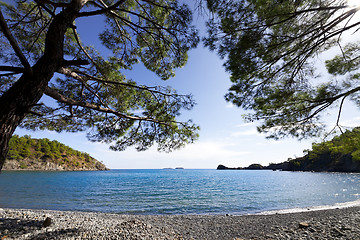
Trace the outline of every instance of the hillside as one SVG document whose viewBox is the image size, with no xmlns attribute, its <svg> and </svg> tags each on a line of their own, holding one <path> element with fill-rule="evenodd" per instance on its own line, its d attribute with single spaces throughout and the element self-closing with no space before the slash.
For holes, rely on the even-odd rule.
<svg viewBox="0 0 360 240">
<path fill-rule="evenodd" d="M 67 170 L 71 171 L 78 170 L 107 170 L 106 166 L 92 157 L 88 154 L 73 149 L 57 141 L 51 141 L 47 138 L 41 139 L 33 139 L 29 136 L 20 137 L 14 134 L 9 143 L 9 151 L 4 165 L 3 170 Z"/>
<path fill-rule="evenodd" d="M 318 171 L 341 172 L 360 172 L 360 128 L 355 128 L 351 131 L 347 131 L 340 135 L 333 138 L 332 140 L 320 143 L 314 143 L 312 146 L 312 150 L 306 150 L 304 156 L 299 158 L 289 160 L 279 164 L 270 164 L 266 169 L 279 169 L 293 171 Z"/>
<path fill-rule="evenodd" d="M 227 167 L 223 165 L 218 165 L 217 170 L 259 170 L 263 169 L 291 171 L 295 171 L 338 172 L 360 172 L 360 127 L 357 127 L 338 136 L 329 141 L 318 143 L 313 143 L 311 150 L 304 150 L 305 156 L 289 160 L 281 163 L 271 164 L 268 166 L 264 167 L 259 164 L 252 164 L 248 167 L 242 168 L 241 167 L 233 168 Z"/>
</svg>

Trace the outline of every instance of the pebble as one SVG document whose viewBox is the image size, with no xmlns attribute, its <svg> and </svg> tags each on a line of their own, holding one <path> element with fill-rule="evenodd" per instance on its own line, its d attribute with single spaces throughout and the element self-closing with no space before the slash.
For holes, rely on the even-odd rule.
<svg viewBox="0 0 360 240">
<path fill-rule="evenodd" d="M 42 225 L 42 227 L 47 228 L 45 227 L 49 227 L 52 223 L 52 219 L 49 217 L 47 217 L 44 221 Z"/>
<path fill-rule="evenodd" d="M 299 228 L 308 228 L 310 226 L 309 223 L 305 222 L 300 222 L 299 224 Z"/>
<path fill-rule="evenodd" d="M 228 215 L 151 215 L 125 215 L 105 213 L 38 210 L 4 209 L 0 210 L 0 239 L 16 239 L 20 240 L 35 239 L 62 239 L 66 240 L 75 239 L 140 239 L 148 240 L 177 239 L 181 240 L 194 239 L 223 240 L 256 239 L 260 240 L 271 239 L 360 239 L 360 207 L 321 211 L 316 212 L 312 211 L 301 213 L 265 215 L 248 215 L 244 216 Z M 48 218 L 51 225 L 44 226 Z"/>
</svg>

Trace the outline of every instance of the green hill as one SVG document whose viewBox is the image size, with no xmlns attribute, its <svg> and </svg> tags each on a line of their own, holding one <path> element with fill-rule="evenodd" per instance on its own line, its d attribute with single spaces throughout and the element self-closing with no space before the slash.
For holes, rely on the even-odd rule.
<svg viewBox="0 0 360 240">
<path fill-rule="evenodd" d="M 329 141 L 318 143 L 314 143 L 312 146 L 312 150 L 306 150 L 303 157 L 292 159 L 283 163 L 277 164 L 271 164 L 266 168 L 274 169 L 278 169 L 294 171 L 319 171 L 342 172 L 360 172 L 360 128 L 358 127 L 351 131 L 347 131 Z"/>
<path fill-rule="evenodd" d="M 57 141 L 51 141 L 47 138 L 41 139 L 33 139 L 27 135 L 20 137 L 14 134 L 9 143 L 9 150 L 3 170 L 107 170 L 106 166 L 92 157 L 88 154 L 73 149 Z"/>
</svg>

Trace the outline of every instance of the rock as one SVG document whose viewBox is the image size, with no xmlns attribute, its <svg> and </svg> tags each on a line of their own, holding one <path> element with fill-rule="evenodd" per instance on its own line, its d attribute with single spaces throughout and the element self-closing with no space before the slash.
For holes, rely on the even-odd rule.
<svg viewBox="0 0 360 240">
<path fill-rule="evenodd" d="M 225 166 L 221 164 L 219 166 L 218 164 L 217 170 L 241 170 L 244 169 L 240 167 L 236 168 L 230 168 Z"/>
<path fill-rule="evenodd" d="M 299 224 L 299 228 L 306 228 L 310 226 L 310 224 L 306 222 L 300 222 Z"/>
<path fill-rule="evenodd" d="M 345 235 L 342 231 L 335 227 L 334 226 L 333 231 L 334 233 L 339 236 L 344 236 Z"/>
<path fill-rule="evenodd" d="M 220 170 L 228 169 L 227 168 L 227 167 L 223 165 L 219 164 L 221 165 L 218 165 L 217 169 Z"/>
<path fill-rule="evenodd" d="M 346 225 L 344 227 L 343 225 L 341 229 L 346 231 L 347 230 L 352 230 L 352 228 Z"/>
<path fill-rule="evenodd" d="M 260 170 L 264 168 L 261 164 L 252 164 L 247 167 L 244 169 L 253 170 Z"/>
<path fill-rule="evenodd" d="M 47 217 L 43 223 L 42 226 L 44 228 L 49 227 L 52 223 L 52 219 L 49 217 Z"/>
</svg>

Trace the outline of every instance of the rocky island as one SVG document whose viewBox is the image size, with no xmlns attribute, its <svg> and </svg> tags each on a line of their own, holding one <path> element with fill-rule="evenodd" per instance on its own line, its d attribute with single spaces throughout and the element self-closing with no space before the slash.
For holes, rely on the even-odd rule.
<svg viewBox="0 0 360 240">
<path fill-rule="evenodd" d="M 260 170 L 265 168 L 260 164 L 252 164 L 247 167 L 239 167 L 235 168 L 227 167 L 221 164 L 219 166 L 218 164 L 217 170 Z"/>
<path fill-rule="evenodd" d="M 105 165 L 89 155 L 89 154 L 75 150 L 57 141 L 51 141 L 47 138 L 41 139 L 34 139 L 26 135 L 21 137 L 14 135 L 10 141 L 9 146 L 9 151 L 4 165 L 3 170 L 32 170 L 55 171 L 79 171 L 102 170 L 109 170 Z"/>
</svg>

